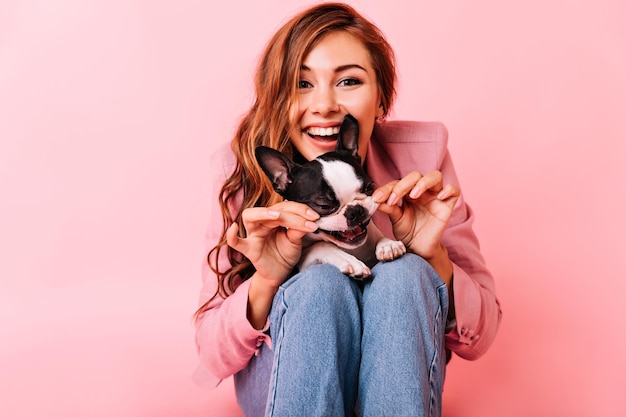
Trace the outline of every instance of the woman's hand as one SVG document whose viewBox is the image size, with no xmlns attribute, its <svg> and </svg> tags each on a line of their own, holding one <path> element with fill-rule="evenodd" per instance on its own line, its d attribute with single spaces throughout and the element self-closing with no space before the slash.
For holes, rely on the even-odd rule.
<svg viewBox="0 0 626 417">
<path fill-rule="evenodd" d="M 448 320 L 455 318 L 455 309 L 453 285 L 453 267 L 448 255 L 447 249 L 441 244 L 441 238 L 450 219 L 455 205 L 460 195 L 459 188 L 450 184 L 444 185 L 442 173 L 436 170 L 424 176 L 417 171 L 413 171 L 400 180 L 393 181 L 377 189 L 373 195 L 373 200 L 380 203 L 379 210 L 389 215 L 395 237 L 403 242 L 408 249 L 428 261 L 448 288 L 449 305 L 448 314 Z"/>
<path fill-rule="evenodd" d="M 256 274 L 267 281 L 268 285 L 278 287 L 288 276 L 300 259 L 302 248 L 302 239 L 305 234 L 317 230 L 317 225 L 313 222 L 320 217 L 317 213 L 304 204 L 288 201 L 284 201 L 269 207 L 257 207 L 245 209 L 242 213 L 242 218 L 246 237 L 240 237 L 238 225 L 234 222 L 226 232 L 227 244 L 248 258 L 256 270 Z"/>
<path fill-rule="evenodd" d="M 237 223 L 233 223 L 227 231 L 226 236 L 228 245 L 248 258 L 256 270 L 250 279 L 248 294 L 247 318 L 253 327 L 260 330 L 265 327 L 274 296 L 279 287 L 287 278 L 300 259 L 302 250 L 302 239 L 305 234 L 316 230 L 317 226 L 313 221 L 320 217 L 317 213 L 304 204 L 294 202 L 284 201 L 269 207 L 258 207 L 245 209 L 242 213 L 242 218 L 246 233 L 246 237 L 240 237 Z"/>
<path fill-rule="evenodd" d="M 444 185 L 441 172 L 435 171 L 424 176 L 417 171 L 413 171 L 400 180 L 393 181 L 377 189 L 373 195 L 374 201 L 381 203 L 379 210 L 389 215 L 392 224 L 395 237 L 403 242 L 409 250 L 427 260 L 440 256 L 445 249 L 440 242 L 453 210 L 454 206 L 460 195 L 459 188 L 450 184 Z"/>
</svg>

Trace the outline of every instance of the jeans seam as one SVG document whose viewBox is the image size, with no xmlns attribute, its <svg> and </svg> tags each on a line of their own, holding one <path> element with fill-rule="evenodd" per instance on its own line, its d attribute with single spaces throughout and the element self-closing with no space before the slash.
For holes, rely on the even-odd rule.
<svg viewBox="0 0 626 417">
<path fill-rule="evenodd" d="M 433 416 L 435 405 L 436 397 L 435 393 L 436 387 L 435 388 L 436 383 L 434 374 L 435 368 L 439 354 L 438 343 L 436 343 L 434 349 L 434 353 L 429 369 L 429 381 L 430 391 L 429 406 L 428 415 Z M 434 336 L 435 340 L 439 340 L 439 326 L 435 323 L 434 330 Z M 441 316 L 441 307 L 438 307 L 436 315 L 435 322 L 438 323 Z"/>
<path fill-rule="evenodd" d="M 270 384 L 265 415 L 271 417 L 274 413 L 274 408 L 277 390 L 278 378 L 277 374 L 279 370 L 281 348 L 284 335 L 284 324 L 286 308 L 286 304 L 284 302 L 284 292 L 281 296 L 281 314 L 276 336 L 276 340 L 274 343 L 274 363 L 272 367 L 272 372 L 270 378 Z"/>
<path fill-rule="evenodd" d="M 445 306 L 446 301 L 444 295 L 447 296 L 447 291 L 442 291 L 447 288 L 443 282 L 441 286 L 437 287 L 437 292 L 441 298 L 441 302 L 438 308 L 435 316 L 434 339 L 436 342 L 434 348 L 434 354 L 429 369 L 429 378 L 430 394 L 428 415 L 432 416 L 437 412 L 435 403 L 440 396 L 440 393 L 434 393 L 440 389 L 440 388 L 436 386 L 437 382 L 435 376 L 435 369 L 438 363 L 441 367 L 441 355 L 443 355 L 443 350 L 440 354 L 440 344 L 443 344 L 443 335 L 440 335 L 440 331 L 445 325 L 445 320 L 441 325 L 443 313 L 443 306 Z M 441 374 L 439 378 L 443 378 L 444 369 L 440 369 Z M 442 410 L 440 408 L 438 411 L 440 416 Z"/>
</svg>

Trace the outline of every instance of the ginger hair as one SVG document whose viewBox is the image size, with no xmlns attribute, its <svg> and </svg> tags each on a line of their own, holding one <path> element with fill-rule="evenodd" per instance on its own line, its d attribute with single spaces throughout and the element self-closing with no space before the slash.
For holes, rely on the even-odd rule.
<svg viewBox="0 0 626 417">
<path fill-rule="evenodd" d="M 218 197 L 223 221 L 221 238 L 208 254 L 207 261 L 218 280 L 218 288 L 214 296 L 197 310 L 196 318 L 208 308 L 208 304 L 218 296 L 225 298 L 235 290 L 231 279 L 238 275 L 245 281 L 256 271 L 250 261 L 226 244 L 226 229 L 234 222 L 238 222 L 240 233 L 246 233 L 240 213 L 246 208 L 272 205 L 282 200 L 276 193 L 255 159 L 255 147 L 263 145 L 276 149 L 293 158 L 295 152 L 290 140 L 290 133 L 296 121 L 291 119 L 291 111 L 296 102 L 301 65 L 307 55 L 326 34 L 342 31 L 361 41 L 369 51 L 376 77 L 383 114 L 387 115 L 395 99 L 395 85 L 396 81 L 395 56 L 383 33 L 372 23 L 348 5 L 341 3 L 323 3 L 302 11 L 284 24 L 269 41 L 258 64 L 255 79 L 255 98 L 251 107 L 243 117 L 230 144 L 236 158 L 236 164 L 232 173 L 222 186 Z M 230 263 L 225 270 L 218 264 L 219 254 L 225 249 Z M 242 206 L 236 207 L 235 199 L 242 194 Z"/>
</svg>

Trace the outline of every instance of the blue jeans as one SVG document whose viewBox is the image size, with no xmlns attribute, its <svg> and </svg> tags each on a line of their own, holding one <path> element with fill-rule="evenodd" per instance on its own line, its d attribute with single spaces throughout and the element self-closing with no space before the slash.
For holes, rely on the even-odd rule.
<svg viewBox="0 0 626 417">
<path fill-rule="evenodd" d="M 443 337 L 448 307 L 447 287 L 427 262 L 412 253 L 395 260 L 377 264 L 372 270 L 372 278 L 362 283 L 352 280 L 332 265 L 315 265 L 293 276 L 281 286 L 275 297 L 270 315 L 270 329 L 274 351 L 263 345 L 259 355 L 252 358 L 247 367 L 234 376 L 238 404 L 246 416 L 353 416 L 355 411 L 362 416 L 440 416 L 442 393 L 446 362 Z"/>
</svg>

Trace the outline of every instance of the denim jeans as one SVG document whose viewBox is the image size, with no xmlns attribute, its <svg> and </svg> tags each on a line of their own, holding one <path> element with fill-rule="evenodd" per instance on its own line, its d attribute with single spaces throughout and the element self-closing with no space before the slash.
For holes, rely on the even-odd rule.
<svg viewBox="0 0 626 417">
<path fill-rule="evenodd" d="M 426 261 L 412 253 L 395 260 L 377 264 L 372 270 L 372 277 L 363 283 L 352 280 L 332 265 L 315 265 L 293 276 L 281 286 L 275 297 L 270 315 L 270 328 L 273 350 L 263 345 L 258 356 L 253 357 L 247 367 L 234 376 L 238 403 L 246 416 L 352 416 L 355 412 L 362 416 L 440 416 L 442 393 L 446 362 L 443 337 L 448 307 L 447 287 Z"/>
</svg>

